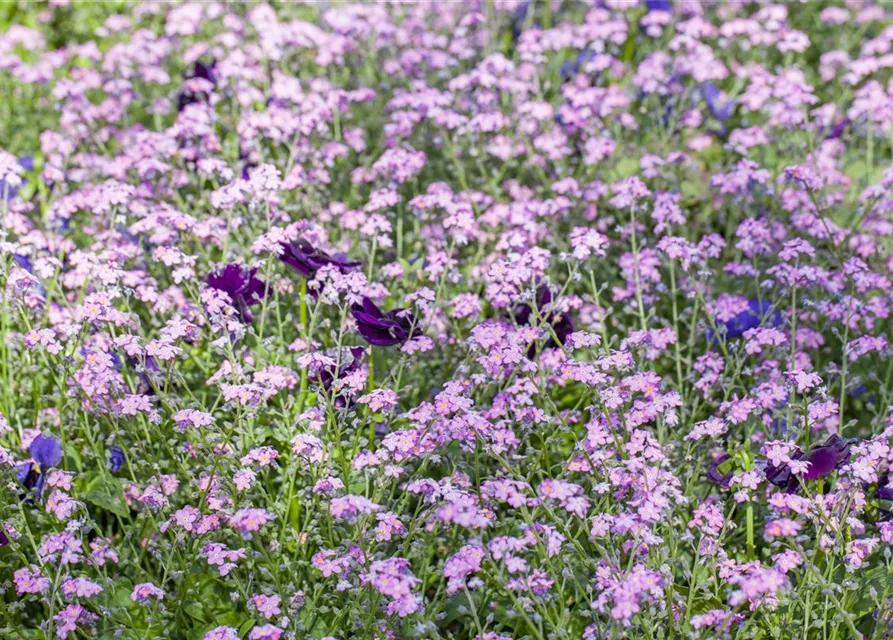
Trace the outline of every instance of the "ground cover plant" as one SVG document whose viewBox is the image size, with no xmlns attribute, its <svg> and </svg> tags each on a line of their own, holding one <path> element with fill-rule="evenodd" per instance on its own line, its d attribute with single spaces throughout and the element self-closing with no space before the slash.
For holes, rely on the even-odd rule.
<svg viewBox="0 0 893 640">
<path fill-rule="evenodd" d="M 879 639 L 893 637 L 893 359 L 888 341 L 893 303 L 893 5 L 858 1 L 776 4 L 651 0 L 366 3 L 54 2 L 0 4 L 0 637 L 27 639 L 610 639 L 614 638 Z"/>
</svg>

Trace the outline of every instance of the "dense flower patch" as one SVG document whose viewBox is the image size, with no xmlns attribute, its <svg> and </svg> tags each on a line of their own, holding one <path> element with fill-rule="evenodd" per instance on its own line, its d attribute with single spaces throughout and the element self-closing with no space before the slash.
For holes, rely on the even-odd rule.
<svg viewBox="0 0 893 640">
<path fill-rule="evenodd" d="M 381 3 L 70 3 L 57 1 L 0 7 L 0 216 L 0 635 L 4 638 L 340 639 L 889 638 L 893 632 L 893 362 L 888 341 L 893 301 L 893 10 L 866 2 L 769 4 L 652 0 Z"/>
</svg>

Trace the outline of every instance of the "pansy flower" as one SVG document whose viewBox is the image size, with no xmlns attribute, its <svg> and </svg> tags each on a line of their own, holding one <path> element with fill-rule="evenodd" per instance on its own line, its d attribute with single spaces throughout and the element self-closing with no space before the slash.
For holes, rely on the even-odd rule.
<svg viewBox="0 0 893 640">
<path fill-rule="evenodd" d="M 828 475 L 848 462 L 850 457 L 850 445 L 848 441 L 838 435 L 834 434 L 821 445 L 814 447 L 806 454 L 799 450 L 791 455 L 791 461 L 808 463 L 806 471 L 799 476 L 806 480 L 814 480 Z M 777 465 L 768 464 L 763 470 L 768 480 L 773 484 L 789 493 L 795 492 L 800 486 L 798 478 L 789 464 L 784 463 Z"/>
<path fill-rule="evenodd" d="M 341 379 L 357 371 L 362 365 L 365 351 L 364 347 L 343 347 L 345 348 L 326 350 L 325 355 L 331 360 L 332 364 L 327 363 L 317 368 L 313 375 L 313 379 L 328 389 L 336 379 Z"/>
<path fill-rule="evenodd" d="M 27 184 L 27 180 L 19 175 L 13 173 L 13 179 L 0 178 L 0 198 L 5 197 L 7 202 L 13 199 L 21 187 Z M 24 156 L 15 161 L 21 169 L 28 172 L 34 171 L 34 161 L 32 156 Z M 18 256 L 16 258 L 18 262 Z"/>
<path fill-rule="evenodd" d="M 567 338 L 574 330 L 574 322 L 569 314 L 555 311 L 552 307 L 553 299 L 551 291 L 548 286 L 540 286 L 536 293 L 536 302 L 537 312 L 544 322 L 549 324 L 560 343 L 564 344 Z M 512 316 L 519 325 L 530 325 L 538 323 L 532 307 L 526 303 L 515 306 Z M 545 348 L 553 348 L 558 346 L 553 336 L 547 343 Z M 532 358 L 535 354 L 535 346 L 531 346 L 528 352 L 528 358 Z"/>
<path fill-rule="evenodd" d="M 337 253 L 332 256 L 303 239 L 298 240 L 281 244 L 283 251 L 279 258 L 290 268 L 308 279 L 313 279 L 320 268 L 331 265 L 343 272 L 353 271 L 360 266 L 361 262 L 349 260 L 344 254 Z"/>
<path fill-rule="evenodd" d="M 32 458 L 32 462 L 28 462 L 17 465 L 15 469 L 16 478 L 29 490 L 36 489 L 38 499 L 43 489 L 47 472 L 61 462 L 63 457 L 61 442 L 53 436 L 45 436 L 41 434 L 34 438 L 29 447 L 29 452 Z"/>
<path fill-rule="evenodd" d="M 732 100 L 721 101 L 721 90 L 713 83 L 708 81 L 701 84 L 701 93 L 708 108 L 713 117 L 722 122 L 726 121 L 732 114 L 736 103 Z"/>
<path fill-rule="evenodd" d="M 876 497 L 881 500 L 887 500 L 893 502 L 893 473 L 879 484 L 879 487 L 876 493 Z"/>
<path fill-rule="evenodd" d="M 230 297 L 242 320 L 246 323 L 252 322 L 253 318 L 248 307 L 259 303 L 267 295 L 267 287 L 265 283 L 256 277 L 257 268 L 249 268 L 236 264 L 228 264 L 218 270 L 208 275 L 206 281 L 209 287 L 224 292 Z"/>
<path fill-rule="evenodd" d="M 733 473 L 730 469 L 724 473 L 720 468 L 732 457 L 728 453 L 723 453 L 716 457 L 708 467 L 706 475 L 709 481 L 723 488 L 729 488 L 731 479 L 733 477 Z"/>
<path fill-rule="evenodd" d="M 216 88 L 217 75 L 215 63 L 207 64 L 200 61 L 196 61 L 190 76 L 182 90 L 178 93 L 177 100 L 177 104 L 178 112 L 182 111 L 187 105 L 207 102 L 209 97 L 206 91 L 198 90 L 194 83 L 190 83 L 189 80 L 199 79 L 205 81 L 210 89 Z"/>
<path fill-rule="evenodd" d="M 125 454 L 121 448 L 116 446 L 111 446 L 108 461 L 109 468 L 112 474 L 118 474 L 126 461 Z"/>
<path fill-rule="evenodd" d="M 367 298 L 363 298 L 362 304 L 354 304 L 350 310 L 357 323 L 359 332 L 366 341 L 375 346 L 391 346 L 403 344 L 418 333 L 417 320 L 407 309 L 395 309 L 385 313 Z"/>
<path fill-rule="evenodd" d="M 664 11 L 669 12 L 673 9 L 670 0 L 646 0 L 645 3 L 646 9 L 648 12 L 657 11 Z"/>
<path fill-rule="evenodd" d="M 742 311 L 735 316 L 728 320 L 718 323 L 718 328 L 725 327 L 725 340 L 742 337 L 746 331 L 760 327 L 768 327 L 777 328 L 782 325 L 782 315 L 777 309 L 773 311 L 773 304 L 767 300 L 753 298 L 748 300 L 748 308 Z M 715 342 L 715 334 L 711 329 L 708 333 L 708 341 Z"/>
</svg>

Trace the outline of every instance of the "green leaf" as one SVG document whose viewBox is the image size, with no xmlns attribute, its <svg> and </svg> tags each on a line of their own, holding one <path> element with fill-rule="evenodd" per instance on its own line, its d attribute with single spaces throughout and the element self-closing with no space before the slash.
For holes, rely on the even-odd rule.
<svg viewBox="0 0 893 640">
<path fill-rule="evenodd" d="M 244 638 L 254 625 L 255 624 L 253 620 L 248 620 L 244 623 L 243 623 L 239 629 L 239 635 Z"/>
<path fill-rule="evenodd" d="M 202 604 L 195 602 L 190 602 L 183 607 L 184 611 L 194 619 L 202 623 L 206 623 L 207 621 L 204 615 L 206 608 Z"/>
<path fill-rule="evenodd" d="M 86 501 L 98 507 L 106 510 L 123 518 L 129 517 L 129 511 L 124 498 L 123 488 L 117 479 L 99 474 L 91 474 L 93 477 L 87 476 L 81 497 Z"/>
</svg>

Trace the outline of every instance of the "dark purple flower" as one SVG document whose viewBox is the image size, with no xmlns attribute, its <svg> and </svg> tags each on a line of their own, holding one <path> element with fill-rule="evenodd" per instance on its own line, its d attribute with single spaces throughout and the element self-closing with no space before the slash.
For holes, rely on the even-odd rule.
<svg viewBox="0 0 893 640">
<path fill-rule="evenodd" d="M 353 304 L 351 312 L 357 323 L 359 332 L 366 341 L 375 346 L 391 346 L 405 343 L 415 335 L 417 329 L 416 320 L 407 309 L 397 309 L 387 312 L 382 312 L 370 299 L 364 298 L 361 304 Z"/>
<path fill-rule="evenodd" d="M 848 118 L 845 118 L 840 120 L 831 126 L 825 139 L 839 139 L 845 131 L 852 123 Z"/>
<path fill-rule="evenodd" d="M 336 362 L 334 365 L 324 366 L 315 371 L 313 379 L 328 389 L 334 380 L 343 378 L 357 371 L 363 363 L 364 359 L 365 348 L 361 347 L 344 347 L 327 350 L 324 354 Z"/>
<path fill-rule="evenodd" d="M 34 438 L 29 447 L 29 452 L 32 458 L 32 462 L 28 462 L 17 465 L 15 469 L 16 479 L 29 490 L 36 489 L 38 497 L 41 495 L 45 480 L 45 475 L 48 470 L 58 465 L 62 460 L 63 455 L 61 443 L 58 439 L 52 436 L 45 436 L 41 434 Z"/>
<path fill-rule="evenodd" d="M 314 278 L 317 271 L 328 264 L 334 266 L 343 272 L 349 272 L 359 267 L 361 263 L 357 261 L 351 261 L 343 254 L 337 254 L 331 255 L 313 246 L 303 238 L 289 243 L 281 243 L 283 251 L 279 258 L 293 270 L 299 273 L 308 279 Z"/>
<path fill-rule="evenodd" d="M 229 264 L 221 269 L 208 275 L 206 280 L 209 287 L 224 292 L 230 297 L 244 322 L 250 323 L 253 319 L 248 307 L 257 304 L 265 297 L 267 290 L 265 283 L 256 277 L 257 269 L 243 267 L 237 264 Z"/>
<path fill-rule="evenodd" d="M 807 470 L 802 476 L 803 480 L 814 480 L 828 475 L 848 462 L 850 457 L 850 445 L 848 441 L 836 434 L 829 437 L 823 444 L 813 448 L 808 453 L 798 452 L 791 456 L 793 460 L 801 460 L 809 463 Z M 789 493 L 795 492 L 799 488 L 800 483 L 787 464 L 775 465 L 768 464 L 764 467 L 764 472 L 768 480 L 776 486 L 782 488 Z"/>
<path fill-rule="evenodd" d="M 530 9 L 530 1 L 526 0 L 517 6 L 514 11 L 512 17 L 511 31 L 512 33 L 512 40 L 517 41 L 523 31 L 526 24 L 528 12 Z"/>
<path fill-rule="evenodd" d="M 116 446 L 111 446 L 108 461 L 110 471 L 113 475 L 118 473 L 123 466 L 126 460 L 125 454 L 121 448 Z"/>
<path fill-rule="evenodd" d="M 886 479 L 879 483 L 879 487 L 876 493 L 876 497 L 881 500 L 893 501 L 893 475 L 889 475 Z"/>
<path fill-rule="evenodd" d="M 9 539 L 6 534 L 3 530 L 0 530 L 0 547 L 6 546 L 9 545 Z"/>
<path fill-rule="evenodd" d="M 189 77 L 189 79 L 199 78 L 208 81 L 215 89 L 217 80 L 216 63 L 206 64 L 198 60 L 194 65 L 192 72 Z M 178 93 L 177 100 L 178 112 L 183 110 L 187 105 L 196 103 L 207 102 L 209 97 L 206 92 L 196 91 L 185 88 Z"/>
<path fill-rule="evenodd" d="M 562 344 L 566 341 L 568 335 L 574 331 L 574 321 L 568 313 L 559 313 L 550 308 L 553 302 L 551 290 L 546 286 L 540 286 L 536 293 L 536 305 L 538 313 L 543 320 L 550 325 L 555 335 Z M 518 304 L 511 315 L 519 325 L 530 325 L 532 318 L 535 324 L 538 320 L 533 317 L 533 308 L 526 304 Z M 559 346 L 551 336 L 545 348 L 553 348 Z M 528 358 L 532 358 L 536 352 L 533 345 L 528 352 Z"/>
<path fill-rule="evenodd" d="M 709 110 L 713 117 L 723 122 L 731 116 L 735 106 L 734 100 L 728 100 L 724 103 L 721 103 L 720 98 L 721 90 L 713 83 L 708 81 L 701 84 L 701 92 Z"/>
<path fill-rule="evenodd" d="M 723 474 L 718 467 L 722 466 L 727 460 L 731 459 L 729 454 L 723 453 L 714 459 L 712 463 L 708 466 L 707 473 L 707 479 L 711 482 L 723 488 L 729 488 L 731 479 L 733 474 L 731 470 Z"/>
</svg>

